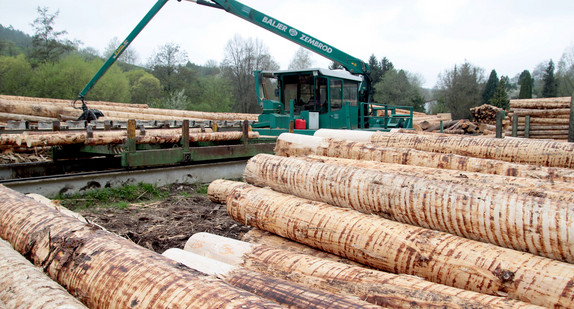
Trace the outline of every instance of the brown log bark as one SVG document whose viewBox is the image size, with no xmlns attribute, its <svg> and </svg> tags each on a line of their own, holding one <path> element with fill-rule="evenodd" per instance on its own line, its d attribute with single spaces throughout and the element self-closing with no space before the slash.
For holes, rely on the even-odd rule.
<svg viewBox="0 0 574 309">
<path fill-rule="evenodd" d="M 295 251 L 284 250 L 265 245 L 248 244 L 244 242 L 211 234 L 206 236 L 194 234 L 188 242 L 195 241 L 189 251 L 209 258 L 269 275 L 333 293 L 353 295 L 369 302 L 389 308 L 443 308 L 494 307 L 501 308 L 532 307 L 536 306 L 504 298 L 491 296 L 450 287 L 407 275 L 398 275 L 357 266 L 348 265 Z"/>
<path fill-rule="evenodd" d="M 210 278 L 139 246 L 129 241 L 68 216 L 62 215 L 14 191 L 0 185 L 0 236 L 10 242 L 14 248 L 22 254 L 30 257 L 34 264 L 45 269 L 49 276 L 67 288 L 69 292 L 91 308 L 127 308 L 137 306 L 148 308 L 192 307 L 213 308 L 281 308 L 276 304 L 260 298 L 215 279 Z"/>
<path fill-rule="evenodd" d="M 556 98 L 546 98 L 524 99 L 520 99 L 510 100 L 509 105 L 511 109 L 518 108 L 546 109 L 563 108 L 570 108 L 571 97 L 558 97 Z"/>
<path fill-rule="evenodd" d="M 70 100 L 47 98 L 30 97 L 20 96 L 0 95 L 0 100 L 16 101 L 33 102 L 47 103 L 54 104 L 59 104 L 72 105 L 74 100 Z M 123 103 L 103 101 L 90 101 L 86 103 L 90 104 L 88 105 L 107 106 L 134 107 L 137 108 L 147 108 L 148 106 L 147 104 L 131 103 Z M 81 102 L 76 102 L 77 105 L 81 104 Z"/>
<path fill-rule="evenodd" d="M 8 121 L 12 120 L 19 121 L 28 121 L 32 122 L 49 121 L 56 121 L 59 119 L 56 117 L 53 118 L 36 116 L 10 113 L 0 113 L 0 121 Z"/>
<path fill-rule="evenodd" d="M 245 182 L 262 187 L 269 187 L 276 191 L 384 217 L 396 221 L 450 233 L 468 238 L 564 261 L 574 262 L 574 242 L 569 241 L 568 235 L 574 235 L 574 215 L 573 204 L 540 197 L 533 197 L 457 183 L 404 175 L 387 170 L 371 170 L 313 162 L 298 159 L 259 154 L 248 161 L 244 175 Z"/>
<path fill-rule="evenodd" d="M 560 142 L 514 139 L 502 139 L 478 137 L 454 136 L 444 137 L 440 136 L 403 134 L 379 132 L 375 134 L 371 137 L 371 142 L 376 145 L 387 147 L 402 148 L 411 148 L 419 150 L 470 156 L 481 158 L 500 160 L 510 162 L 541 165 L 551 167 L 574 168 L 574 143 L 564 143 Z"/>
<path fill-rule="evenodd" d="M 313 248 L 303 244 L 299 243 L 293 241 L 256 228 L 254 228 L 243 235 L 242 239 L 243 241 L 255 244 L 263 244 L 270 247 L 287 251 L 313 256 L 318 258 L 340 263 L 362 267 L 367 267 L 361 264 L 333 254 Z M 226 196 L 223 202 L 228 198 Z"/>
<path fill-rule="evenodd" d="M 494 295 L 507 295 L 513 298 L 544 306 L 569 307 L 574 306 L 574 265 L 471 240 L 445 233 L 407 225 L 389 220 L 292 196 L 253 186 L 249 187 L 237 187 L 227 199 L 228 214 L 235 220 L 320 249 L 384 270 L 398 273 L 415 275 L 431 281 L 478 292 Z"/>
<path fill-rule="evenodd" d="M 512 163 L 496 160 L 486 159 L 450 154 L 446 154 L 422 151 L 412 149 L 383 147 L 365 143 L 331 139 L 327 139 L 290 134 L 282 134 L 276 142 L 275 153 L 282 156 L 298 156 L 315 155 L 382 162 L 455 170 L 508 176 L 525 177 L 550 181 L 561 181 L 574 184 L 574 171 L 570 169 L 546 167 Z"/>
<path fill-rule="evenodd" d="M 570 113 L 570 108 L 564 108 L 560 109 L 513 109 L 511 110 L 512 114 L 517 114 L 522 116 L 527 115 L 535 116 L 548 117 L 553 117 L 559 115 L 569 115 Z"/>
<path fill-rule="evenodd" d="M 65 308 L 87 308 L 79 301 L 67 292 L 63 287 L 59 285 L 44 274 L 41 269 L 34 266 L 20 254 L 14 250 L 10 244 L 0 238 L 0 287 L 0 304 L 4 308 L 44 308 L 48 309 Z"/>
</svg>

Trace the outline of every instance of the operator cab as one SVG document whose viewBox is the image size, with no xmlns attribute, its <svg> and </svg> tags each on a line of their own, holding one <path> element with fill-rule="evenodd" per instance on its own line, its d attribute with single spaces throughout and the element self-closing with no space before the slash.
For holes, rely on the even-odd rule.
<svg viewBox="0 0 574 309">
<path fill-rule="evenodd" d="M 258 127 L 280 128 L 287 129 L 290 121 L 298 119 L 306 120 L 306 129 L 331 128 L 341 128 L 350 129 L 358 127 L 358 121 L 359 91 L 362 78 L 341 70 L 330 70 L 317 68 L 302 70 L 262 71 L 255 71 L 258 102 L 263 108 L 263 112 L 259 118 Z"/>
</svg>

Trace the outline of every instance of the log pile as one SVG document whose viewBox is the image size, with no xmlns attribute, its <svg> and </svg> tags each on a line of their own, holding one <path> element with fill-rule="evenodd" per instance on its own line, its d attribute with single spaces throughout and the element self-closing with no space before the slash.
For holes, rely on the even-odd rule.
<svg viewBox="0 0 574 309">
<path fill-rule="evenodd" d="M 503 109 L 488 104 L 484 104 L 477 107 L 470 108 L 474 121 L 480 124 L 484 123 L 485 124 L 496 125 L 496 117 L 497 113 Z"/>
<path fill-rule="evenodd" d="M 535 139 L 550 139 L 567 140 L 568 136 L 570 113 L 571 97 L 561 97 L 557 98 L 550 98 L 530 99 L 510 100 L 510 108 L 508 114 L 507 121 L 512 122 L 514 114 L 518 116 L 518 122 L 516 127 L 517 137 L 527 137 Z M 505 134 L 512 137 L 513 132 L 508 129 Z M 529 119 L 529 123 L 527 125 L 527 115 Z M 525 135 L 528 130 L 528 136 Z"/>
<path fill-rule="evenodd" d="M 214 181 L 209 188 L 210 198 L 226 203 L 230 216 L 237 221 L 383 271 L 385 275 L 410 274 L 438 284 L 495 296 L 503 296 L 547 307 L 570 307 L 574 305 L 574 242 L 569 235 L 574 235 L 574 190 L 570 187 L 574 180 L 572 144 L 524 140 L 475 138 L 474 142 L 465 140 L 470 137 L 434 136 L 393 133 L 352 132 L 320 130 L 316 135 L 329 135 L 344 138 L 356 134 L 359 141 L 336 140 L 329 137 L 284 134 L 277 140 L 276 155 L 257 155 L 248 162 L 244 176 L 245 182 Z M 290 266 L 288 255 L 281 255 L 279 265 L 270 266 L 271 257 L 265 258 L 266 267 L 257 261 L 258 250 L 282 250 L 272 241 L 240 250 L 238 260 L 229 260 L 230 255 L 218 256 L 218 251 L 230 253 L 212 242 L 202 241 L 203 246 L 216 246 L 207 250 L 196 244 L 185 249 L 216 259 L 229 259 L 225 262 L 284 274 L 286 266 L 300 273 L 301 260 Z M 357 296 L 368 300 L 364 290 L 357 288 Z M 346 290 L 346 283 L 336 284 Z M 396 299 L 406 300 L 404 293 Z"/>
<path fill-rule="evenodd" d="M 256 121 L 259 115 L 253 114 L 227 113 L 217 113 L 151 108 L 146 105 L 138 104 L 119 103 L 94 101 L 95 102 L 88 102 L 88 107 L 92 109 L 97 109 L 103 112 L 106 117 L 100 120 L 127 120 L 131 119 L 142 120 L 183 120 L 185 119 L 198 121 L 205 120 L 245 120 Z M 24 120 L 32 122 L 44 121 L 67 120 L 77 119 L 81 115 L 82 111 L 79 106 L 74 107 L 71 100 L 65 100 L 12 96 L 0 95 L 0 121 L 5 122 L 11 120 Z"/>
</svg>

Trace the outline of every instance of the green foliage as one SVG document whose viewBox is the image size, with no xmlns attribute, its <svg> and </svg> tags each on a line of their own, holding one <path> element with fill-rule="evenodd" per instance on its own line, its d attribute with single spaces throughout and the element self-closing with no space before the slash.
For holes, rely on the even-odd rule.
<svg viewBox="0 0 574 309">
<path fill-rule="evenodd" d="M 554 64 L 552 60 L 550 60 L 544 72 L 543 78 L 543 82 L 542 97 L 546 98 L 549 97 L 556 97 L 557 95 L 557 87 L 558 89 L 557 81 L 554 75 L 554 68 L 555 70 Z"/>
<path fill-rule="evenodd" d="M 488 104 L 507 110 L 509 109 L 509 98 L 506 90 L 507 88 L 508 81 L 508 77 L 502 76 L 493 95 L 489 101 Z"/>
<path fill-rule="evenodd" d="M 428 113 L 434 115 L 441 113 L 449 113 L 450 111 L 448 107 L 446 106 L 444 102 L 440 101 L 435 101 L 431 102 L 428 109 Z"/>
<path fill-rule="evenodd" d="M 448 70 L 439 75 L 438 89 L 437 94 L 439 101 L 442 101 L 452 114 L 453 119 L 470 119 L 471 115 L 470 108 L 480 105 L 482 100 L 481 96 L 482 90 L 482 85 L 484 78 L 483 69 L 474 66 L 468 62 L 466 62 L 459 66 L 456 64 L 452 70 Z"/>
<path fill-rule="evenodd" d="M 166 198 L 170 193 L 151 184 L 140 183 L 136 185 L 129 185 L 118 188 L 109 188 L 90 190 L 82 193 L 58 195 L 56 199 L 60 200 L 62 205 L 67 208 L 74 210 L 102 207 L 126 208 L 129 203 L 134 203 L 148 201 L 152 201 Z"/>
<path fill-rule="evenodd" d="M 520 75 L 519 80 L 520 90 L 519 95 L 519 99 L 528 99 L 532 98 L 533 88 L 534 84 L 534 80 L 531 76 L 530 72 L 528 70 L 524 70 Z"/>
<path fill-rule="evenodd" d="M 34 21 L 32 25 L 34 27 L 35 31 L 32 42 L 33 48 L 30 57 L 35 62 L 43 63 L 48 62 L 55 62 L 64 55 L 76 49 L 71 41 L 60 38 L 68 32 L 64 31 L 55 31 L 54 26 L 55 20 L 59 13 L 59 10 L 56 13 L 50 14 L 47 7 L 38 7 L 37 10 L 38 16 Z"/>
<path fill-rule="evenodd" d="M 424 99 L 420 94 L 418 86 L 410 82 L 406 72 L 403 70 L 398 71 L 394 69 L 391 69 L 384 74 L 380 82 L 374 85 L 375 89 L 376 89 L 374 97 L 375 102 L 398 106 L 413 106 L 415 111 L 424 111 Z"/>
<path fill-rule="evenodd" d="M 499 81 L 496 70 L 492 70 L 490 74 L 489 78 L 485 86 L 484 90 L 482 94 L 482 103 L 485 104 L 489 104 L 489 103 L 491 99 L 494 95 L 497 88 L 499 84 Z"/>
<path fill-rule="evenodd" d="M 198 98 L 192 102 L 191 107 L 192 110 L 211 112 L 231 112 L 234 104 L 231 94 L 233 88 L 229 80 L 226 79 L 221 76 L 208 76 L 200 79 L 200 82 L 202 91 Z"/>
<path fill-rule="evenodd" d="M 153 101 L 158 99 L 161 94 L 161 88 L 160 81 L 156 77 L 142 69 L 126 72 L 125 74 L 129 82 L 131 101 L 134 103 L 149 104 Z"/>
<path fill-rule="evenodd" d="M 28 95 L 30 92 L 30 82 L 33 75 L 33 71 L 31 66 L 23 54 L 18 55 L 20 56 L 14 57 L 0 56 L 0 94 L 17 95 Z"/>
</svg>

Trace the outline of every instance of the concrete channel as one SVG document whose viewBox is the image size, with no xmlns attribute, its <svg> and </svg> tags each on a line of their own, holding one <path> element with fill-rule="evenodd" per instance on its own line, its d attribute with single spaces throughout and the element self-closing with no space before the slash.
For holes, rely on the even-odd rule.
<svg viewBox="0 0 574 309">
<path fill-rule="evenodd" d="M 91 189 L 118 187 L 131 184 L 144 183 L 149 183 L 161 186 L 176 183 L 186 183 L 190 184 L 199 183 L 207 183 L 217 179 L 237 179 L 242 177 L 247 161 L 248 160 L 239 160 L 214 163 L 169 167 L 140 170 L 126 170 L 107 172 L 96 172 L 66 175 L 62 175 L 53 177 L 43 177 L 5 181 L 0 181 L 0 184 L 22 193 L 36 193 L 49 197 L 53 197 L 60 193 L 76 193 Z"/>
</svg>

